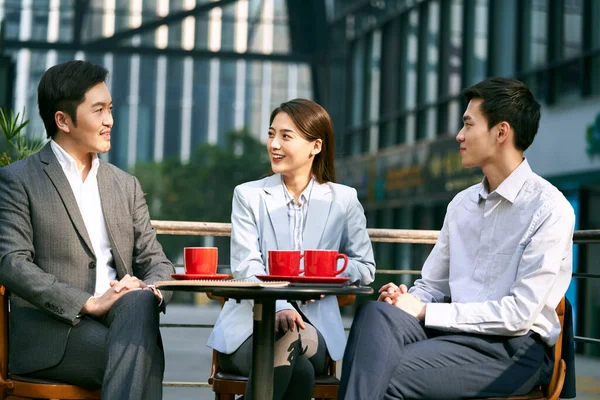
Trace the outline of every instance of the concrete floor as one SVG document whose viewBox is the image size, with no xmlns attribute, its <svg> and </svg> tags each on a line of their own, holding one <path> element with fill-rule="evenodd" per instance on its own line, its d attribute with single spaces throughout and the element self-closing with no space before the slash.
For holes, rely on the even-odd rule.
<svg viewBox="0 0 600 400">
<path fill-rule="evenodd" d="M 206 382 L 209 376 L 212 357 L 212 350 L 205 346 L 211 329 L 193 328 L 162 328 L 162 332 L 166 356 L 166 362 L 165 381 L 190 382 Z M 215 302 L 210 301 L 205 304 L 195 306 L 191 305 L 171 304 L 168 308 L 167 314 L 162 316 L 161 323 L 183 323 L 214 324 L 221 306 Z M 600 399 L 600 358 L 593 358 L 577 356 L 576 363 L 578 395 L 576 399 Z M 165 387 L 164 392 L 164 400 L 180 400 L 184 399 L 207 400 L 215 399 L 211 388 L 179 388 Z M 344 318 L 346 325 L 351 324 L 351 319 Z M 338 371 L 342 370 L 338 366 Z"/>
</svg>

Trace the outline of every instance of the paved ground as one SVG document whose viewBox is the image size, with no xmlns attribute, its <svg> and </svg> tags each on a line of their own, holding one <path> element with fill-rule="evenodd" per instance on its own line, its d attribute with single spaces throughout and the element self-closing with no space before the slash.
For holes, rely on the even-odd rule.
<svg viewBox="0 0 600 400">
<path fill-rule="evenodd" d="M 198 328 L 161 328 L 166 351 L 166 362 L 165 381 L 192 382 L 206 382 L 210 372 L 212 350 L 205 346 L 210 330 Z M 198 306 L 174 304 L 169 306 L 167 315 L 163 315 L 161 323 L 186 323 L 213 324 L 218 316 L 220 306 L 214 301 L 207 304 Z M 600 359 L 578 356 L 576 362 L 578 395 L 576 399 L 600 399 Z M 207 400 L 215 399 L 210 388 L 164 388 L 164 400 L 180 400 L 184 399 Z M 351 321 L 345 317 L 345 323 L 349 325 Z M 342 370 L 338 366 L 338 371 Z"/>
</svg>

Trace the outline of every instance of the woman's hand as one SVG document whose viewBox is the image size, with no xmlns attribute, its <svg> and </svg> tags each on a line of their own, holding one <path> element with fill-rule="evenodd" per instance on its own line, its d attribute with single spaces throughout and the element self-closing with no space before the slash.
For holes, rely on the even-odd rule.
<svg viewBox="0 0 600 400">
<path fill-rule="evenodd" d="M 300 329 L 305 329 L 305 325 L 301 316 L 296 310 L 290 309 L 285 309 L 287 310 L 282 310 L 276 313 L 275 327 L 275 331 L 285 333 L 290 329 L 294 333 L 297 324 Z"/>
</svg>

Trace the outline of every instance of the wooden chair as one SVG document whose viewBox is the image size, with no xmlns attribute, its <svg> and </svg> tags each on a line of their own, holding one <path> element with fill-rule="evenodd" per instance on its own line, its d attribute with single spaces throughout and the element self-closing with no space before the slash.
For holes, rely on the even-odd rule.
<svg viewBox="0 0 600 400">
<path fill-rule="evenodd" d="M 0 400 L 6 399 L 11 400 L 40 399 L 61 400 L 93 400 L 100 399 L 100 390 L 90 390 L 75 386 L 59 382 L 23 377 L 8 373 L 8 334 L 9 298 L 9 294 L 7 290 L 4 286 L 0 285 L 0 391 Z"/>
<path fill-rule="evenodd" d="M 217 351 L 213 349 L 211 374 L 208 380 L 212 387 L 216 400 L 235 400 L 236 395 L 244 395 L 246 389 L 247 377 L 222 372 L 218 365 L 218 360 Z M 312 397 L 318 400 L 323 400 L 327 399 L 336 400 L 339 386 L 339 381 L 336 376 L 336 362 L 328 358 L 326 362 L 326 374 L 317 376 L 315 380 L 315 384 Z M 338 297 L 338 306 L 352 305 L 355 300 L 355 295 L 342 295 Z M 221 301 L 222 306 L 224 303 L 224 299 L 220 297 L 207 294 L 210 299 Z"/>
<path fill-rule="evenodd" d="M 555 361 L 552 377 L 550 383 L 536 388 L 526 395 L 518 396 L 500 397 L 486 398 L 486 400 L 558 400 L 565 382 L 566 370 L 566 363 L 563 358 L 562 347 L 563 331 L 564 327 L 565 305 L 565 298 L 563 297 L 556 309 L 557 314 L 560 322 L 561 328 L 560 335 L 554 349 Z"/>
</svg>

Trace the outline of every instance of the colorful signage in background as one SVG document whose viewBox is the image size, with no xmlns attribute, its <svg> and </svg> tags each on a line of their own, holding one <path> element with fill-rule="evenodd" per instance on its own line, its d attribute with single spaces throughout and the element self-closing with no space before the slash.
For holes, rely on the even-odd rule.
<svg viewBox="0 0 600 400">
<path fill-rule="evenodd" d="M 375 155 L 370 155 L 346 158 L 336 162 L 336 171 L 339 182 L 356 188 L 360 199 L 368 206 L 376 205 L 381 206 L 390 201 L 412 203 L 426 201 L 431 198 L 448 197 L 467 187 L 480 182 L 483 176 L 480 169 L 467 169 L 462 166 L 458 144 L 452 135 L 430 142 L 422 142 L 410 147 L 404 146 L 385 150 Z"/>
<path fill-rule="evenodd" d="M 374 191 L 369 186 L 374 184 L 374 179 L 373 175 L 374 167 L 374 159 L 369 157 L 352 157 L 340 161 L 336 161 L 336 171 L 337 181 L 352 187 L 356 189 L 359 198 L 365 200 L 371 198 L 370 193 Z"/>
<path fill-rule="evenodd" d="M 429 155 L 426 167 L 426 178 L 427 192 L 431 194 L 442 193 L 456 193 L 468 187 L 481 182 L 483 175 L 480 168 L 463 168 L 458 142 L 452 137 L 447 139 L 441 139 L 430 143 L 429 148 Z"/>
<path fill-rule="evenodd" d="M 571 281 L 567 291 L 566 296 L 570 303 L 571 303 L 573 315 L 573 328 L 575 335 L 579 335 L 577 322 L 578 308 L 578 279 L 571 279 Z M 575 215 L 575 221 L 574 230 L 580 230 L 580 208 L 579 191 L 576 190 L 564 193 L 567 199 L 573 207 Z M 573 244 L 572 255 L 572 272 L 574 273 L 578 272 L 579 250 L 579 244 Z"/>
<path fill-rule="evenodd" d="M 586 133 L 586 140 L 588 145 L 587 148 L 587 153 L 590 158 L 592 158 L 596 155 L 600 155 L 600 114 L 599 112 L 595 119 L 595 123 L 588 125 Z"/>
</svg>

